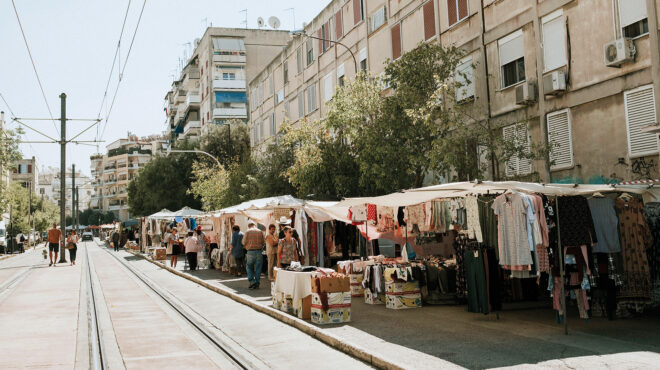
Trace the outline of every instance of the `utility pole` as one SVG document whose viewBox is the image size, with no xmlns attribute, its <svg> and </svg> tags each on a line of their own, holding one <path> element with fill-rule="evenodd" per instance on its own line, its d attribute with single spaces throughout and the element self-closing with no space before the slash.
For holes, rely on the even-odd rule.
<svg viewBox="0 0 660 370">
<path fill-rule="evenodd" d="M 65 196 L 66 192 L 66 121 L 66 94 L 62 93 L 60 96 L 61 102 L 61 135 L 60 148 L 61 152 L 60 189 L 60 227 L 61 233 L 60 256 L 59 263 L 66 263 L 65 250 L 66 227 L 65 210 L 66 200 Z"/>
<path fill-rule="evenodd" d="M 75 188 L 75 199 L 76 203 L 75 220 L 76 230 L 78 230 L 79 224 L 79 188 L 77 185 Z"/>
<path fill-rule="evenodd" d="M 32 226 L 31 220 L 32 220 L 31 214 L 32 208 L 32 197 L 31 199 L 32 193 L 32 181 L 28 181 L 29 196 L 28 221 L 28 236 L 27 240 L 28 244 L 28 249 L 31 245 L 30 238 L 33 237 Z M 33 171 L 35 170 L 33 167 Z"/>
<path fill-rule="evenodd" d="M 71 219 L 72 223 L 71 225 L 73 230 L 77 231 L 76 226 L 76 218 L 75 211 L 76 213 L 75 204 L 76 204 L 75 193 L 76 186 L 75 185 L 75 179 L 76 175 L 75 170 L 75 164 L 72 164 L 72 182 L 71 186 L 72 198 L 71 202 L 72 214 L 71 213 L 72 218 Z"/>
</svg>

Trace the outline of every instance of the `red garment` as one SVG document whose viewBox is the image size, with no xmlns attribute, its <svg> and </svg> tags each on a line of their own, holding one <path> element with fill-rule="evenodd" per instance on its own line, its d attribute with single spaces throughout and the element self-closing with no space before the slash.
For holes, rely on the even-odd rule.
<svg viewBox="0 0 660 370">
<path fill-rule="evenodd" d="M 367 207 L 367 220 L 370 221 L 377 221 L 377 209 L 375 204 L 368 204 Z"/>
</svg>

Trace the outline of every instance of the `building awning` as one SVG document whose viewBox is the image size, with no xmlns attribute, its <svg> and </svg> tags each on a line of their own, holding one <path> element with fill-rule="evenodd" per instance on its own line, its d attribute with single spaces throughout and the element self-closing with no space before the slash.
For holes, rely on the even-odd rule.
<svg viewBox="0 0 660 370">
<path fill-rule="evenodd" d="M 243 40 L 238 38 L 224 38 L 214 37 L 213 40 L 213 46 L 215 50 L 236 51 L 245 51 L 245 46 Z"/>
<path fill-rule="evenodd" d="M 243 103 L 247 102 L 246 96 L 246 92 L 233 92 L 223 91 L 215 92 L 216 97 L 216 101 L 221 103 L 225 102 L 230 103 Z"/>
<path fill-rule="evenodd" d="M 130 219 L 121 223 L 124 225 L 122 226 L 126 227 L 135 226 L 139 224 L 138 220 L 136 219 Z"/>
</svg>

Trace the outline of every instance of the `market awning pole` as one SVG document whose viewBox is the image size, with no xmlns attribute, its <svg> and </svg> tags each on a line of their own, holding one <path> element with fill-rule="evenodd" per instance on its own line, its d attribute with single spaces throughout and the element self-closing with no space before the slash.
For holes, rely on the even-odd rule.
<svg viewBox="0 0 660 370">
<path fill-rule="evenodd" d="M 563 254 L 563 249 L 561 241 L 559 222 L 559 207 L 558 196 L 555 196 L 556 221 L 557 233 L 558 245 L 558 249 L 560 264 L 561 296 L 561 304 L 563 315 L 564 329 L 565 335 L 568 335 L 567 317 L 566 306 L 565 281 L 565 277 L 564 266 L 565 258 Z"/>
</svg>

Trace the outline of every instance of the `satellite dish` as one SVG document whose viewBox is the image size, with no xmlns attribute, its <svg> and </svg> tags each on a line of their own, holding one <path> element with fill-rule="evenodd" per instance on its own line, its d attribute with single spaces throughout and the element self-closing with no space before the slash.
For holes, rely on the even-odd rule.
<svg viewBox="0 0 660 370">
<path fill-rule="evenodd" d="M 273 16 L 271 16 L 270 18 L 269 16 L 268 22 L 269 26 L 274 29 L 278 29 L 280 26 L 280 21 L 277 17 Z"/>
<path fill-rule="evenodd" d="M 264 19 L 262 17 L 258 17 L 257 22 L 258 27 L 260 28 L 264 26 Z"/>
</svg>

